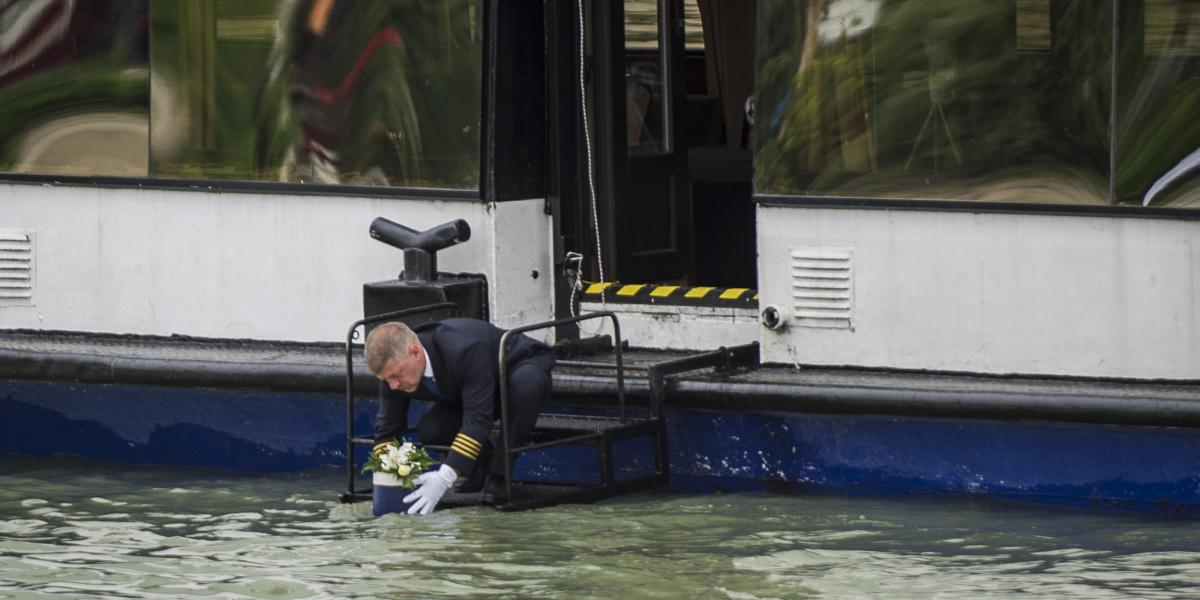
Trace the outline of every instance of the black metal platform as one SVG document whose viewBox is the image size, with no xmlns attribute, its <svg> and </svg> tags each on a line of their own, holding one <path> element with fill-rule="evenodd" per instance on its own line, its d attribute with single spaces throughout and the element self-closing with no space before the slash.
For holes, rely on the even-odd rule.
<svg viewBox="0 0 1200 600">
<path fill-rule="evenodd" d="M 598 312 L 515 328 L 505 333 L 500 342 L 500 415 L 497 450 L 504 462 L 504 489 L 471 493 L 447 493 L 438 505 L 447 508 L 486 504 L 503 511 L 527 510 L 565 503 L 587 503 L 618 495 L 657 488 L 667 484 L 667 444 L 660 393 L 653 396 L 650 408 L 632 417 L 625 403 L 623 348 L 617 316 L 610 312 Z M 617 385 L 613 413 L 604 415 L 540 414 L 529 444 L 519 447 L 509 447 L 507 380 L 504 354 L 509 336 L 586 320 L 602 318 L 611 320 L 615 343 L 611 345 L 613 363 L 587 363 L 613 371 Z M 596 483 L 566 483 L 519 479 L 514 475 L 513 465 L 522 454 L 564 446 L 590 447 L 595 453 Z M 354 436 L 355 377 L 353 344 L 358 328 L 386 320 L 402 320 L 408 316 L 445 307 L 431 306 L 379 315 L 357 321 L 349 330 L 346 347 L 346 389 L 348 442 L 347 457 L 348 489 L 339 497 L 344 503 L 370 499 L 373 490 L 356 488 L 357 474 L 354 445 L 374 445 L 374 438 Z M 614 444 L 618 441 L 641 437 L 652 440 L 653 472 L 619 479 L 615 471 Z M 434 454 L 448 452 L 446 447 L 425 445 Z"/>
</svg>

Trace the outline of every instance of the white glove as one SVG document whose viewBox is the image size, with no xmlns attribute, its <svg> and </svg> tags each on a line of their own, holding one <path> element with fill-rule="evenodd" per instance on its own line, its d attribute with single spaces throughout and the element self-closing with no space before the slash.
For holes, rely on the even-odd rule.
<svg viewBox="0 0 1200 600">
<path fill-rule="evenodd" d="M 427 472 L 420 475 L 414 480 L 418 488 L 402 500 L 406 503 L 413 503 L 406 513 L 410 515 L 427 515 L 432 512 L 442 497 L 453 484 L 457 478 L 457 473 L 453 468 L 443 464 L 438 471 Z"/>
</svg>

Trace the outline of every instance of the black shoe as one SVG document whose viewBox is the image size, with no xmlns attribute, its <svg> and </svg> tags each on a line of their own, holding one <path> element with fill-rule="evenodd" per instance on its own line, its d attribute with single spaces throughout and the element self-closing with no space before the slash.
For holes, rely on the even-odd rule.
<svg viewBox="0 0 1200 600">
<path fill-rule="evenodd" d="M 480 502 L 485 505 L 495 506 L 507 504 L 510 501 L 506 489 L 504 476 L 492 474 L 488 479 L 481 495 Z"/>
<path fill-rule="evenodd" d="M 492 447 L 490 443 L 485 442 L 484 446 L 470 471 L 467 476 L 457 483 L 454 489 L 457 493 L 469 494 L 470 493 L 477 493 L 484 489 L 487 478 L 490 468 L 492 453 Z"/>
</svg>

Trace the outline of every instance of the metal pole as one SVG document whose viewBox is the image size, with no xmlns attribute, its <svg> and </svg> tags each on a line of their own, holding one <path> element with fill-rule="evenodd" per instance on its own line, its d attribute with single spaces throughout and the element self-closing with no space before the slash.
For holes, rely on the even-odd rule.
<svg viewBox="0 0 1200 600">
<path fill-rule="evenodd" d="M 352 344 L 360 323 L 356 322 L 350 329 L 347 335 L 346 348 L 346 418 L 347 425 L 346 436 L 347 468 L 347 487 L 348 501 L 354 501 L 356 475 L 355 471 L 354 448 L 354 382 Z"/>
<path fill-rule="evenodd" d="M 507 370 L 505 364 L 505 358 L 508 340 L 513 331 L 505 331 L 501 338 L 498 359 L 499 381 L 500 386 L 501 438 L 504 464 L 506 503 L 512 500 L 511 486 L 512 482 L 512 457 L 510 451 L 510 441 L 507 408 L 508 404 L 507 377 Z"/>
<path fill-rule="evenodd" d="M 627 421 L 625 399 L 623 357 L 622 342 L 619 323 L 614 313 L 609 313 L 612 322 L 614 333 L 615 349 L 616 371 L 618 386 L 618 397 L 620 421 L 624 425 Z"/>
</svg>

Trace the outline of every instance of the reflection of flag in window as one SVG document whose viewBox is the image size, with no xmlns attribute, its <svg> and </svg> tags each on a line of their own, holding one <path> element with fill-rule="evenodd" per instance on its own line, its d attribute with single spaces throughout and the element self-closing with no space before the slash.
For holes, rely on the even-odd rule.
<svg viewBox="0 0 1200 600">
<path fill-rule="evenodd" d="M 294 113 L 298 130 L 284 174 L 289 179 L 318 183 L 395 184 L 420 178 L 421 131 L 410 89 L 408 47 L 396 26 L 388 23 L 387 3 L 371 3 L 367 8 L 348 2 L 315 2 L 307 14 L 290 16 L 291 27 L 283 32 L 286 51 L 280 55 L 289 62 L 276 71 L 286 76 L 288 108 Z"/>
<path fill-rule="evenodd" d="M 404 81 L 388 71 L 399 63 L 386 54 L 403 52 L 403 40 L 393 27 L 388 26 L 374 32 L 354 55 L 331 52 L 329 46 L 346 42 L 335 38 L 337 30 L 326 31 L 311 42 L 312 51 L 300 56 L 293 65 L 290 97 L 301 123 L 298 163 L 309 162 L 308 175 L 319 183 L 339 183 L 344 178 L 355 180 L 376 180 L 370 183 L 387 183 L 389 176 L 408 178 L 416 175 L 412 160 L 420 149 L 416 146 L 392 148 L 388 146 L 413 142 L 419 145 L 418 128 L 407 86 L 399 85 L 384 91 L 371 86 L 372 78 Z M 394 101 L 401 112 L 398 122 L 383 114 L 361 110 L 370 107 L 378 107 Z M 385 163 L 402 157 L 409 157 L 398 172 Z M 377 120 L 374 127 L 362 124 L 361 119 Z M 383 91 L 391 98 L 386 102 L 377 96 Z"/>
<path fill-rule="evenodd" d="M 271 55 L 270 76 L 260 101 L 254 164 L 261 174 L 275 173 L 285 181 L 423 187 L 471 188 L 478 185 L 480 136 L 482 43 L 479 26 L 481 0 L 374 0 L 365 3 L 340 0 L 311 1 L 282 4 L 279 33 Z"/>
<path fill-rule="evenodd" d="M 0 86 L 58 62 L 56 55 L 68 56 L 71 49 L 60 44 L 67 36 L 76 0 L 12 0 L 7 2 L 0 1 Z"/>
</svg>

